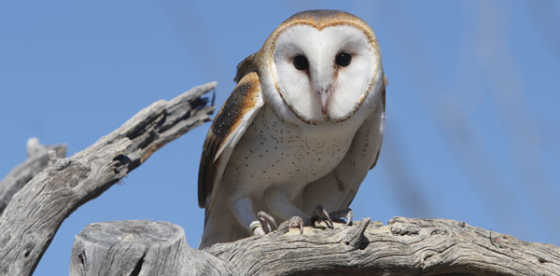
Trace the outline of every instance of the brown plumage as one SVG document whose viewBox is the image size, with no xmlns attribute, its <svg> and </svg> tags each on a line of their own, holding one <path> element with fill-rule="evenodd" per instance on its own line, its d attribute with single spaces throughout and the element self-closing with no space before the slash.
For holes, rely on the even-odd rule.
<svg viewBox="0 0 560 276">
<path fill-rule="evenodd" d="M 217 154 L 220 148 L 224 146 L 224 142 L 236 130 L 244 116 L 257 105 L 260 97 L 260 86 L 257 74 L 253 72 L 247 75 L 240 81 L 216 116 L 204 142 L 199 171 L 198 184 L 198 195 L 199 207 L 205 208 L 207 198 L 211 195 L 214 182 L 216 181 L 216 167 L 220 164 L 221 158 Z"/>
</svg>

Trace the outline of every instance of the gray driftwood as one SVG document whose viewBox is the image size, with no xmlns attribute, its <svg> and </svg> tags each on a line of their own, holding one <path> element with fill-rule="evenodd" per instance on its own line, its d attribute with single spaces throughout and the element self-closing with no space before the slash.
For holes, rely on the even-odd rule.
<svg viewBox="0 0 560 276">
<path fill-rule="evenodd" d="M 66 156 L 66 145 L 42 146 L 37 138 L 30 138 L 27 143 L 27 160 L 12 170 L 4 179 L 0 181 L 0 216 L 3 212 L 3 211 L 15 193 L 21 189 L 25 185 L 37 174 L 49 165 L 51 165 L 57 160 Z"/>
<path fill-rule="evenodd" d="M 84 203 L 98 196 L 145 161 L 162 146 L 202 123 L 210 120 L 209 116 L 214 109 L 203 96 L 215 88 L 216 82 L 196 87 L 169 101 L 161 100 L 142 110 L 116 130 L 102 138 L 93 145 L 69 158 L 60 159 L 31 178 L 9 201 L 0 219 L 0 275 L 31 275 L 43 253 L 46 249 L 63 220 Z"/>
<path fill-rule="evenodd" d="M 551 245 L 524 242 L 510 236 L 471 226 L 463 222 L 441 219 L 413 219 L 396 217 L 386 225 L 365 219 L 350 226 L 339 224 L 332 230 L 306 227 L 303 236 L 296 231 L 286 233 L 276 232 L 260 237 L 253 237 L 230 243 L 217 244 L 203 250 L 192 249 L 185 242 L 184 233 L 180 227 L 165 222 L 135 221 L 122 221 L 89 225 L 76 237 L 72 253 L 71 276 L 84 275 L 349 275 L 447 275 L 560 275 L 560 248 Z"/>
</svg>

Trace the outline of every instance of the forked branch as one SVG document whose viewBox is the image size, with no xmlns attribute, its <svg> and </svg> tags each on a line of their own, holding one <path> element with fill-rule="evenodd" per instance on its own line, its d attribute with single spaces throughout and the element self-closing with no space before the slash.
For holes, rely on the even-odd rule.
<svg viewBox="0 0 560 276">
<path fill-rule="evenodd" d="M 169 101 L 161 100 L 142 110 L 116 130 L 102 138 L 93 145 L 67 159 L 60 159 L 26 181 L 7 203 L 6 207 L 0 219 L 0 275 L 31 275 L 43 253 L 48 246 L 63 220 L 84 203 L 98 196 L 144 162 L 159 148 L 202 123 L 210 120 L 209 116 L 215 108 L 209 105 L 209 99 L 202 96 L 215 88 L 217 83 L 213 82 L 192 89 Z"/>
</svg>

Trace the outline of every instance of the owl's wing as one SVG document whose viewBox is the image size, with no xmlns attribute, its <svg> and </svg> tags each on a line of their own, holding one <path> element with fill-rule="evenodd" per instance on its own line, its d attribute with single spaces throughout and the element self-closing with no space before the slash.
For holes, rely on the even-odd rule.
<svg viewBox="0 0 560 276">
<path fill-rule="evenodd" d="M 235 78 L 234 76 L 234 82 L 238 82 L 246 75 L 252 72 L 257 72 L 258 67 L 256 61 L 256 53 L 253 54 L 247 57 L 237 64 L 237 70 Z"/>
<path fill-rule="evenodd" d="M 381 148 L 383 134 L 385 111 L 385 88 L 382 86 L 377 101 L 379 104 L 376 109 L 357 131 L 350 147 L 344 158 L 335 169 L 325 176 L 307 185 L 302 194 L 302 210 L 309 214 L 320 204 L 328 211 L 340 210 L 348 207 L 352 201 L 361 183 L 367 174 L 369 169 L 373 168 L 377 162 Z"/>
<path fill-rule="evenodd" d="M 204 145 L 200 163 L 198 181 L 198 194 L 199 206 L 203 208 L 207 207 L 211 197 L 214 187 L 219 183 L 221 179 L 232 152 L 238 142 L 252 122 L 254 118 L 264 103 L 261 93 L 261 87 L 258 75 L 254 71 L 244 76 L 239 82 L 216 117 L 207 135 Z"/>
<path fill-rule="evenodd" d="M 379 134 L 379 139 L 376 152 L 374 160 L 371 164 L 370 169 L 369 167 L 370 170 L 374 168 L 378 161 L 381 148 L 382 140 L 383 136 L 385 115 L 386 97 L 386 88 L 388 84 L 387 78 L 386 78 L 384 74 L 383 79 L 383 86 L 381 90 L 380 96 L 381 104 L 379 111 L 380 112 L 375 112 L 374 116 L 378 117 L 379 120 L 373 123 L 377 123 L 380 127 Z M 371 129 L 370 132 L 372 131 Z M 350 204 L 349 202 L 348 205 Z"/>
</svg>

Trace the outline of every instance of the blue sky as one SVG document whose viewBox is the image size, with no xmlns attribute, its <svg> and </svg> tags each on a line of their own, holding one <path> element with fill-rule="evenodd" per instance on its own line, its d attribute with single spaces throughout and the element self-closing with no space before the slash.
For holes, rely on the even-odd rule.
<svg viewBox="0 0 560 276">
<path fill-rule="evenodd" d="M 369 173 L 352 205 L 357 218 L 368 216 L 384 222 L 395 216 L 451 218 L 527 240 L 560 245 L 557 197 L 560 193 L 557 174 L 559 147 L 558 79 L 560 75 L 560 42 L 555 25 L 560 15 L 560 1 L 278 1 L 271 2 L 149 1 L 56 1 L 4 1 L 0 3 L 0 123 L 2 127 L 0 170 L 2 176 L 25 159 L 25 146 L 27 138 L 38 137 L 43 144 L 67 143 L 70 155 L 80 151 L 117 127 L 142 108 L 159 99 L 168 99 L 193 86 L 213 80 L 218 80 L 217 104 L 221 105 L 231 91 L 237 62 L 259 49 L 267 36 L 283 19 L 300 10 L 322 8 L 341 9 L 361 17 L 374 28 L 381 46 L 384 66 L 389 82 L 387 93 L 387 123 L 384 147 L 377 167 Z M 198 128 L 158 151 L 151 159 L 98 198 L 84 205 L 65 220 L 36 270 L 35 275 L 58 275 L 67 274 L 74 235 L 93 222 L 132 219 L 164 220 L 183 226 L 191 247 L 197 247 L 202 232 L 203 210 L 197 207 L 196 177 L 202 144 L 209 124 Z"/>
</svg>

